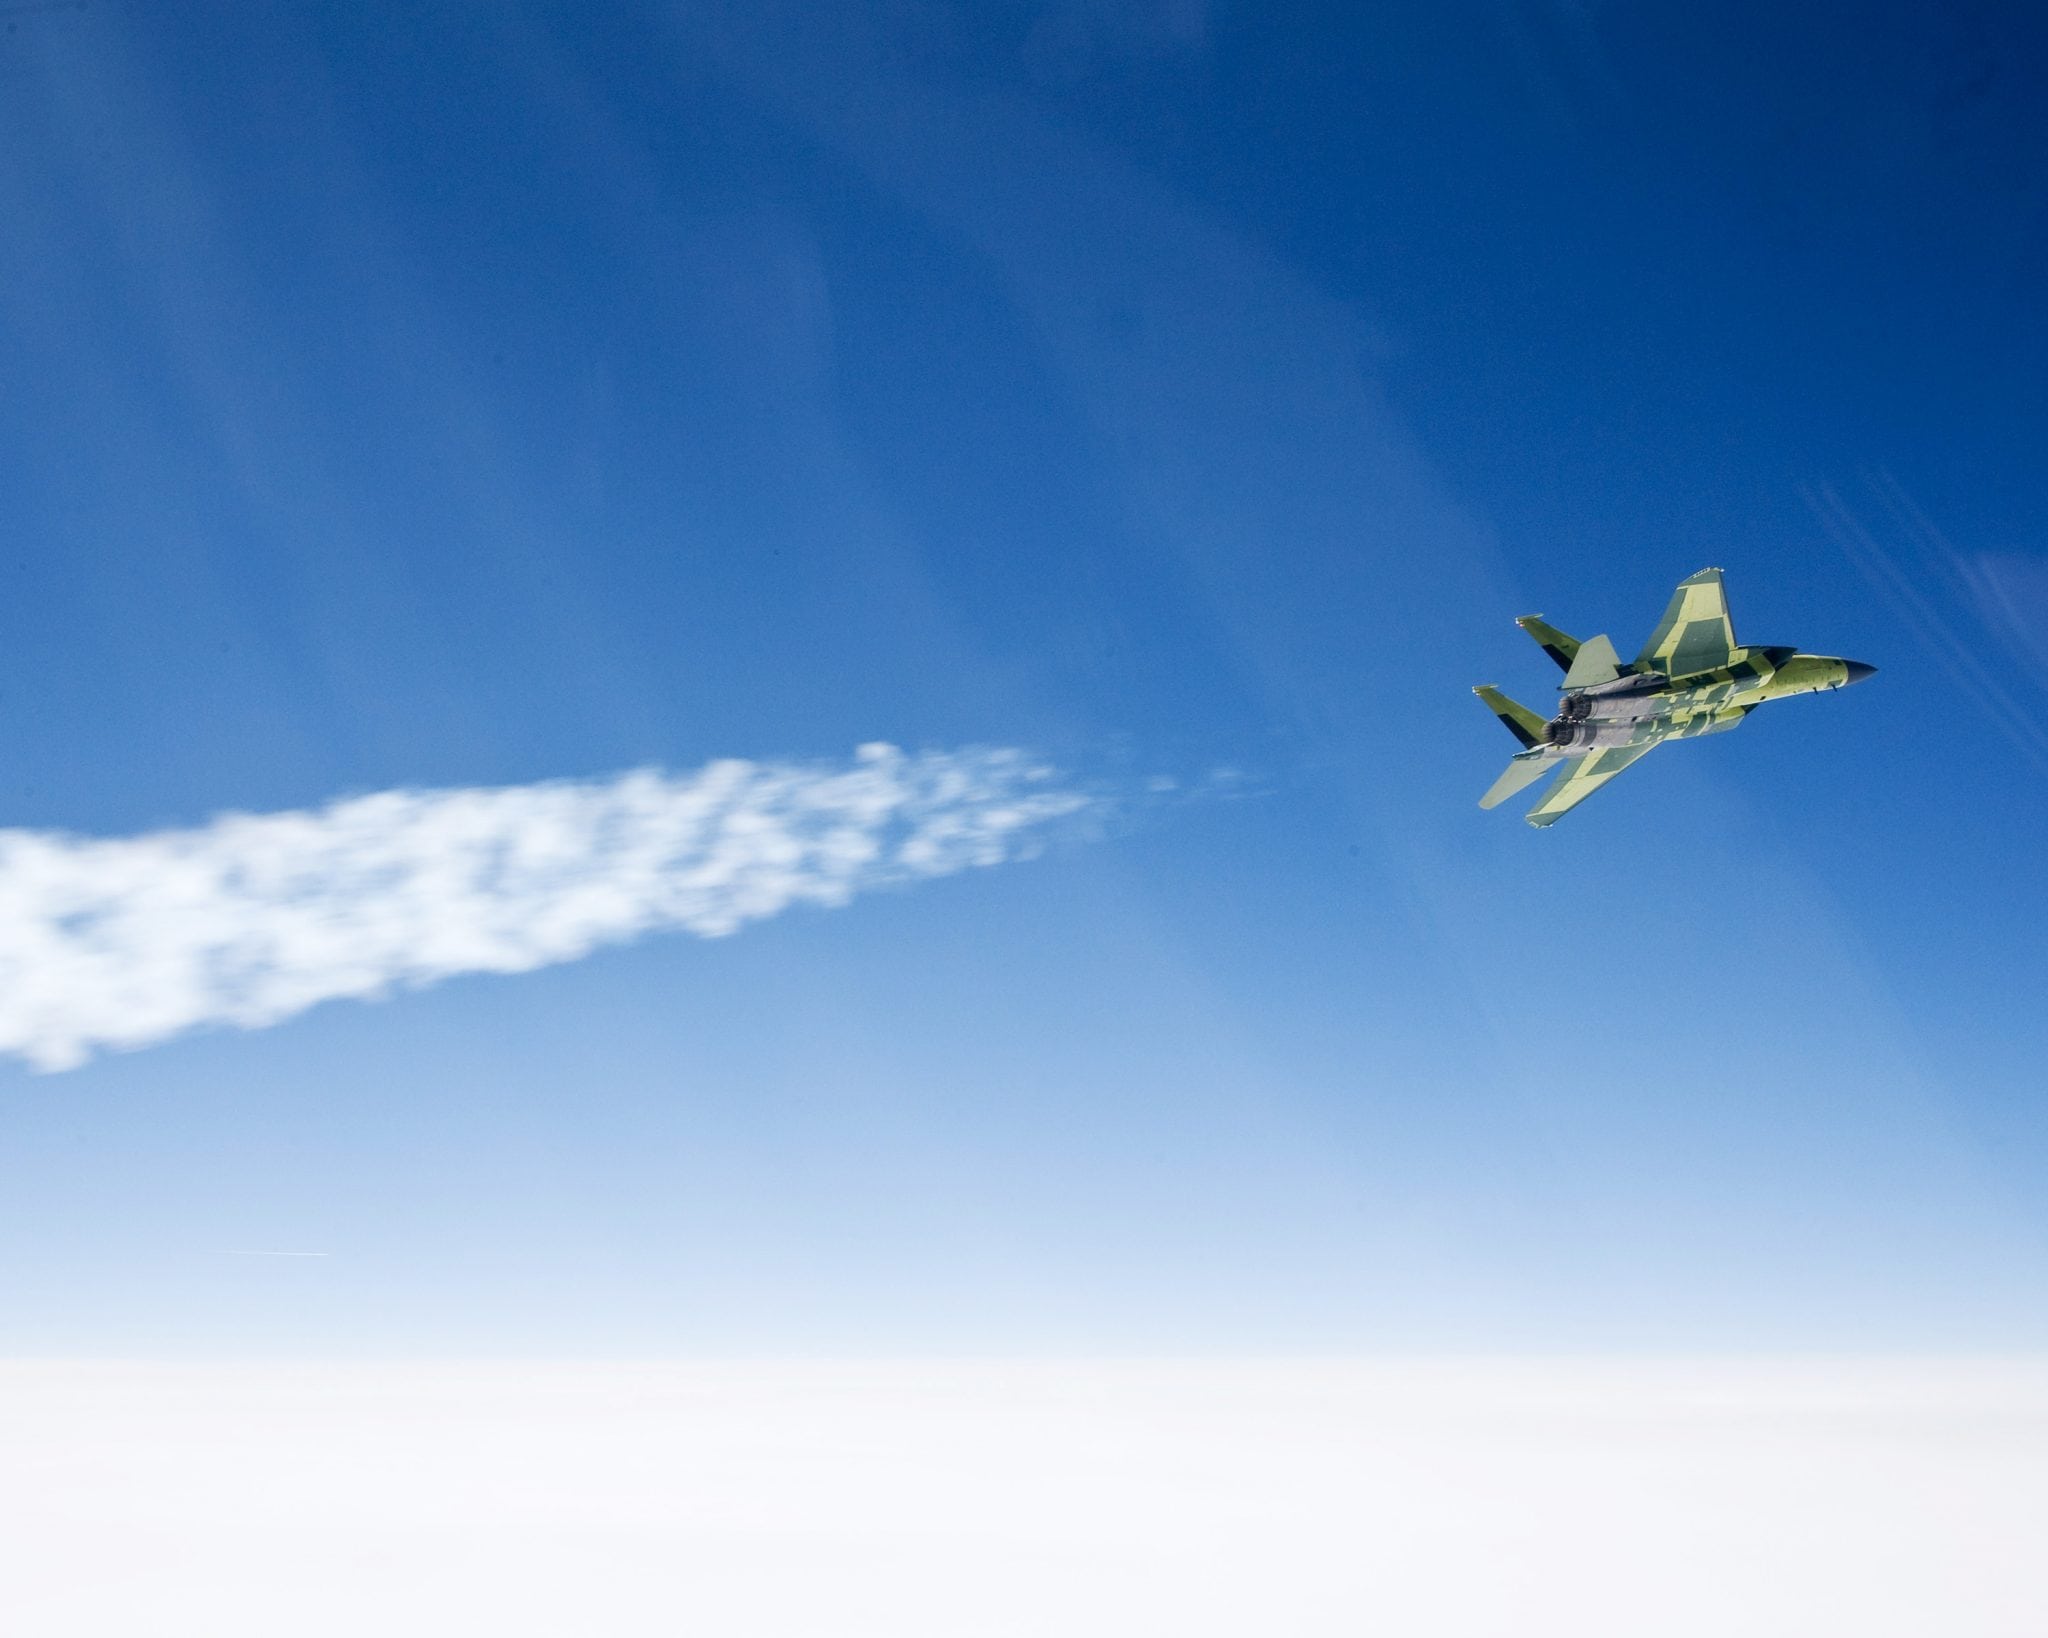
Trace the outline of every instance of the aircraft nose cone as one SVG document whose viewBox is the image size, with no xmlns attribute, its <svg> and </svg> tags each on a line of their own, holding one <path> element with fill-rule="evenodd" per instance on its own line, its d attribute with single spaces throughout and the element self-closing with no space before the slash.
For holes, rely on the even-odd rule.
<svg viewBox="0 0 2048 1638">
<path fill-rule="evenodd" d="M 1877 668 L 1871 665 L 1851 660 L 1844 660 L 1846 674 L 1845 685 L 1859 682 L 1873 675 Z"/>
</svg>

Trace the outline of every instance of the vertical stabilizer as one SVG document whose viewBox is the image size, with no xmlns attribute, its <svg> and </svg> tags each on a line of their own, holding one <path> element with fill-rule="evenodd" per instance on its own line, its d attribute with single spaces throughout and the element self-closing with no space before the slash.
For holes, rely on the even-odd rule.
<svg viewBox="0 0 2048 1638">
<path fill-rule="evenodd" d="M 1578 640 L 1545 622 L 1539 615 L 1518 618 L 1516 624 L 1527 633 L 1562 670 L 1568 670 L 1581 646 Z"/>
<path fill-rule="evenodd" d="M 1536 747 L 1544 743 L 1547 722 L 1543 717 L 1513 701 L 1491 685 L 1481 685 L 1473 690 L 1526 749 Z"/>
<path fill-rule="evenodd" d="M 1588 688 L 1616 680 L 1621 670 L 1619 657 L 1608 636 L 1601 635 L 1585 641 L 1579 648 L 1560 686 L 1567 690 Z"/>
</svg>

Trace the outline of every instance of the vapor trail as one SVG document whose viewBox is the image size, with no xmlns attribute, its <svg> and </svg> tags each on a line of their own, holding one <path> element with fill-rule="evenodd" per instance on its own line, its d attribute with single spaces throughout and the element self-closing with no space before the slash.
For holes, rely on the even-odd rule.
<svg viewBox="0 0 2048 1638">
<path fill-rule="evenodd" d="M 888 745 L 865 745 L 848 764 L 781 764 L 727 759 L 681 775 L 642 770 L 607 780 L 499 788 L 380 792 L 311 811 L 222 816 L 203 826 L 118 839 L 0 830 L 0 1049 L 47 1071 L 77 1066 L 98 1050 L 134 1048 L 204 1024 L 265 1027 L 330 998 L 371 998 L 463 973 L 527 971 L 662 928 L 716 937 L 797 904 L 841 905 L 859 891 L 1028 856 L 1049 823 L 1095 805 L 1025 753 L 1002 749 L 908 755 Z"/>
</svg>

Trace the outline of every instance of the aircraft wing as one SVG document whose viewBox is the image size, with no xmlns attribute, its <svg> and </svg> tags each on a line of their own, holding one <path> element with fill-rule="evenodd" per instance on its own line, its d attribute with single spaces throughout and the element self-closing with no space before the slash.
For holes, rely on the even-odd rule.
<svg viewBox="0 0 2048 1638">
<path fill-rule="evenodd" d="M 1635 671 L 1656 671 L 1668 676 L 1683 676 L 1730 665 L 1736 646 L 1720 569 L 1710 567 L 1680 583 L 1663 616 L 1633 664 Z"/>
<path fill-rule="evenodd" d="M 1526 815 L 1527 823 L 1537 827 L 1547 827 L 1630 766 L 1655 746 L 1655 742 L 1598 751 L 1570 761 Z"/>
</svg>

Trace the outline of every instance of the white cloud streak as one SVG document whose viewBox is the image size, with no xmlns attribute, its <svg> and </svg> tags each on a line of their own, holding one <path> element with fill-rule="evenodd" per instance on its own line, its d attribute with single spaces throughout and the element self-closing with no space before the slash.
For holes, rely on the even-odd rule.
<svg viewBox="0 0 2048 1638">
<path fill-rule="evenodd" d="M 463 973 L 515 973 L 577 958 L 600 946 L 671 928 L 715 938 L 799 904 L 838 906 L 863 891 L 1029 856 L 1050 824 L 1096 805 L 1023 752 L 1001 749 L 911 754 L 872 744 L 841 765 L 723 760 L 682 775 L 643 770 L 606 780 L 499 788 L 380 792 L 297 813 L 224 815 L 203 826 L 112 840 L 25 830 L 0 831 L 0 1049 L 47 1071 L 76 1067 L 99 1050 L 136 1048 L 203 1025 L 268 1026 L 331 998 L 372 998 Z"/>
</svg>

